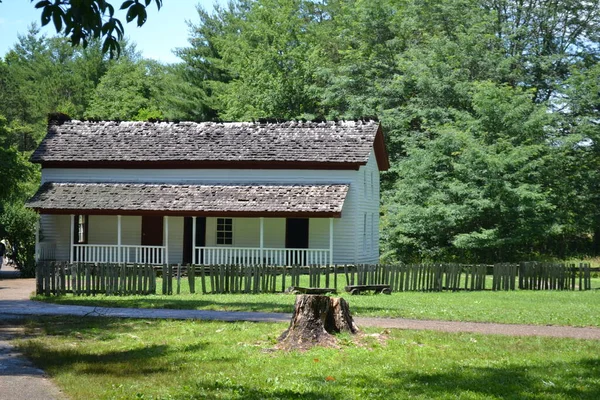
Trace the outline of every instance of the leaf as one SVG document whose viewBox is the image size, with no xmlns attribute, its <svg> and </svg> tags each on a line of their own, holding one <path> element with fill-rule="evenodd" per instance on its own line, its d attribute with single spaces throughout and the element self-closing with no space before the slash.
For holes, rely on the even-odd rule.
<svg viewBox="0 0 600 400">
<path fill-rule="evenodd" d="M 144 7 L 142 6 L 139 11 L 138 14 L 138 19 L 137 24 L 139 28 L 141 26 L 146 22 L 147 18 L 147 13 Z"/>
<path fill-rule="evenodd" d="M 120 20 L 118 19 L 114 19 L 115 25 L 115 31 L 117 32 L 117 36 L 120 40 L 123 37 L 124 29 L 122 24 Z"/>
<path fill-rule="evenodd" d="M 61 12 L 59 8 L 58 10 L 54 12 L 52 16 L 53 18 L 53 22 L 57 32 L 60 32 L 62 29 L 62 10 Z"/>
<path fill-rule="evenodd" d="M 136 2 L 132 0 L 126 0 L 128 1 L 124 1 L 121 6 L 120 9 L 123 10 L 128 8 Z"/>
<path fill-rule="evenodd" d="M 38 1 L 40 2 L 36 3 L 35 8 L 37 9 L 49 6 L 51 5 L 51 2 L 47 0 L 43 0 L 45 1 Z"/>
<path fill-rule="evenodd" d="M 134 5 L 130 7 L 126 15 L 126 20 L 128 23 L 135 19 L 137 15 L 137 10 Z"/>
<path fill-rule="evenodd" d="M 109 37 L 107 37 L 104 42 L 102 48 L 102 52 L 104 53 L 108 52 L 108 51 L 111 46 L 111 38 Z"/>
<path fill-rule="evenodd" d="M 50 21 L 52 16 L 52 7 L 49 6 L 49 7 L 44 8 L 44 9 L 41 16 L 41 20 L 42 26 L 43 26 L 47 25 Z"/>
<path fill-rule="evenodd" d="M 114 8 L 111 4 L 107 4 L 108 13 L 109 17 L 111 17 L 112 18 L 114 14 Z"/>
</svg>

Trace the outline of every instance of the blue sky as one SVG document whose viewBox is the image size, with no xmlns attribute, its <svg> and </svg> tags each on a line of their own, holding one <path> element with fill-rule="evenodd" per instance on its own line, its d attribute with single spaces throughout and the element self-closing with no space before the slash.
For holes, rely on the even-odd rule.
<svg viewBox="0 0 600 400">
<path fill-rule="evenodd" d="M 163 6 L 158 13 L 155 4 L 148 7 L 148 20 L 140 29 L 135 25 L 135 21 L 127 25 L 124 12 L 120 14 L 120 18 L 125 27 L 125 35 L 137 44 L 137 48 L 145 58 L 151 58 L 168 63 L 180 61 L 172 52 L 174 48 L 187 46 L 189 33 L 186 21 L 198 23 L 196 8 L 197 3 L 207 10 L 212 10 L 214 3 L 225 4 L 227 0 L 163 0 Z M 28 0 L 3 0 L 0 4 L 0 56 L 4 56 L 18 39 L 18 34 L 25 34 L 30 24 L 34 22 L 39 24 L 41 12 L 34 7 L 37 0 L 32 3 Z M 56 32 L 51 24 L 41 31 L 48 35 L 54 35 Z M 123 0 L 113 0 L 112 4 L 118 9 Z"/>
</svg>

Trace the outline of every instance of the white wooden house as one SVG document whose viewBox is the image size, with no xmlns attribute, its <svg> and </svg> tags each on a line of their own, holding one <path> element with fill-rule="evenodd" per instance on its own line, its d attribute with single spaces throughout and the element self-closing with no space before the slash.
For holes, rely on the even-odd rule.
<svg viewBox="0 0 600 400">
<path fill-rule="evenodd" d="M 49 123 L 48 133 L 31 159 L 42 166 L 42 185 L 27 205 L 40 213 L 36 252 L 38 259 L 76 262 L 234 264 L 314 264 L 373 263 L 378 261 L 379 192 L 379 173 L 389 167 L 382 131 L 378 122 L 197 123 L 103 122 L 59 121 Z"/>
</svg>

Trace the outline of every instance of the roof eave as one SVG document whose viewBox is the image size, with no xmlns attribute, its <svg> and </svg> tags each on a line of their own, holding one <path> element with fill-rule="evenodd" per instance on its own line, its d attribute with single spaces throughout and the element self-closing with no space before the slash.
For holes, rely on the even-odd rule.
<svg viewBox="0 0 600 400">
<path fill-rule="evenodd" d="M 32 162 L 41 164 L 42 168 L 78 168 L 111 169 L 226 169 L 275 169 L 308 170 L 357 170 L 367 162 L 345 162 L 315 161 L 311 162 L 301 161 L 223 161 L 201 160 L 197 161 L 189 160 L 142 161 L 113 161 L 109 160 L 101 161 L 56 161 L 32 160 Z"/>
<path fill-rule="evenodd" d="M 389 156 L 386 148 L 384 135 L 380 124 L 375 136 L 373 146 L 379 171 L 387 171 L 390 167 Z"/>
<path fill-rule="evenodd" d="M 25 206 L 32 209 L 40 214 L 65 215 L 112 215 L 133 216 L 152 215 L 156 216 L 199 217 L 237 217 L 256 218 L 260 217 L 273 218 L 341 218 L 343 212 L 339 211 L 327 211 L 311 212 L 303 211 L 299 212 L 279 211 L 212 211 L 192 210 L 188 211 L 158 210 L 151 210 L 95 209 L 62 209 Z"/>
</svg>

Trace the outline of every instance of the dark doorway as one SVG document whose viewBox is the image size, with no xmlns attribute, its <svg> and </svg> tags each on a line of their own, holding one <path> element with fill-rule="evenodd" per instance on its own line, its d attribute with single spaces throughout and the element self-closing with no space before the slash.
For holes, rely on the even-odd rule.
<svg viewBox="0 0 600 400">
<path fill-rule="evenodd" d="M 304 249 L 309 247 L 309 218 L 286 218 L 286 248 L 295 248 Z"/>
<path fill-rule="evenodd" d="M 184 230 L 183 253 L 183 264 L 191 264 L 193 259 L 192 253 L 193 249 L 192 243 L 193 237 L 193 217 L 184 217 Z M 205 246 L 206 240 L 206 217 L 196 217 L 196 246 L 199 247 Z M 202 264 L 203 262 L 203 253 L 199 253 L 197 263 Z"/>
<path fill-rule="evenodd" d="M 288 218 L 286 221 L 286 248 L 299 249 L 307 249 L 309 246 L 309 220 L 306 218 Z M 287 265 L 306 265 L 306 261 L 304 252 L 299 250 L 295 251 L 286 251 L 286 261 Z"/>
<path fill-rule="evenodd" d="M 152 246 L 163 246 L 163 216 L 142 216 L 142 230 L 141 245 Z"/>
</svg>

